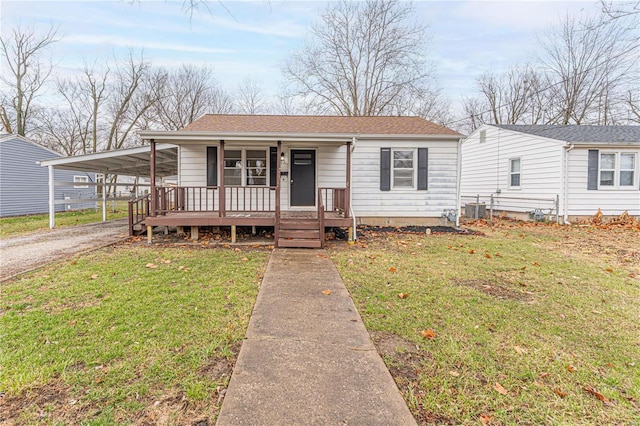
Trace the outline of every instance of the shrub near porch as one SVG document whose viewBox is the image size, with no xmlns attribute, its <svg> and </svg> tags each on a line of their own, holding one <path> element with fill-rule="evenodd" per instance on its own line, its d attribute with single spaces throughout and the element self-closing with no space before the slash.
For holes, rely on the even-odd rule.
<svg viewBox="0 0 640 426">
<path fill-rule="evenodd" d="M 402 235 L 368 233 L 354 248 L 335 244 L 330 252 L 379 350 L 417 419 L 423 423 L 456 424 L 636 424 L 640 419 L 640 236 L 633 230 L 600 230 L 588 228 L 544 226 L 482 229 L 484 236 L 452 235 Z"/>
</svg>

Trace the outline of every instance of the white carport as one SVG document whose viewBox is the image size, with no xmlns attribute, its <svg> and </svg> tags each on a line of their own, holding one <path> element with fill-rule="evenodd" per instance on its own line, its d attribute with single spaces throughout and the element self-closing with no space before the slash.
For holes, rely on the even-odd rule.
<svg viewBox="0 0 640 426">
<path fill-rule="evenodd" d="M 49 219 L 50 229 L 55 227 L 55 168 L 76 171 L 102 173 L 105 177 L 103 183 L 95 185 L 106 187 L 106 175 L 120 175 L 142 177 L 148 177 L 152 180 L 151 187 L 155 186 L 156 177 L 174 176 L 178 174 L 178 147 L 171 144 L 156 144 L 154 150 L 149 146 L 82 155 L 43 160 L 38 162 L 42 167 L 48 167 L 49 177 Z M 103 221 L 106 221 L 106 191 L 102 190 L 103 200 Z"/>
</svg>

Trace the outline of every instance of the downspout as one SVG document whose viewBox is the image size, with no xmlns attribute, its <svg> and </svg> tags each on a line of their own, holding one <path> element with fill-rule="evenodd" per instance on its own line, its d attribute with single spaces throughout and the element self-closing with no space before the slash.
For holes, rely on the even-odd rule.
<svg viewBox="0 0 640 426">
<path fill-rule="evenodd" d="M 565 225 L 569 225 L 570 223 L 568 219 L 568 185 L 569 187 L 568 176 L 569 152 L 574 148 L 574 144 L 564 145 L 565 150 L 564 153 L 563 182 L 563 203 L 563 220 Z"/>
<path fill-rule="evenodd" d="M 353 192 L 352 187 L 353 189 L 353 181 L 352 176 L 350 176 L 349 201 L 349 207 L 350 213 L 352 217 L 353 227 L 353 242 L 357 241 L 357 230 L 356 217 L 353 208 L 352 194 Z M 354 136 L 352 139 L 351 149 L 351 153 L 354 152 L 357 139 L 358 138 Z M 353 154 L 350 157 L 350 173 L 353 174 L 353 165 L 352 167 L 353 159 Z"/>
</svg>

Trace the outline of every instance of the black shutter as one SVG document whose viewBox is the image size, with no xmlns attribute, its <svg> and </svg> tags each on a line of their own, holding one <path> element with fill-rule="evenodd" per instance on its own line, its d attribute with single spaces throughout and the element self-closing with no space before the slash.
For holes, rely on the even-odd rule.
<svg viewBox="0 0 640 426">
<path fill-rule="evenodd" d="M 277 147 L 270 147 L 269 155 L 270 161 L 270 168 L 269 172 L 270 178 L 270 187 L 276 187 L 277 181 L 277 161 L 280 161 L 277 157 Z"/>
<path fill-rule="evenodd" d="M 217 167 L 217 147 L 213 146 L 209 146 L 207 149 L 206 159 L 207 163 L 207 186 L 217 186 L 217 176 L 218 172 Z"/>
<path fill-rule="evenodd" d="M 418 177 L 417 188 L 419 190 L 428 190 L 428 148 L 418 148 L 418 172 L 417 179 Z"/>
<path fill-rule="evenodd" d="M 390 148 L 381 148 L 380 157 L 380 191 L 390 191 L 391 157 L 391 152 Z"/>
<path fill-rule="evenodd" d="M 598 190 L 598 176 L 599 150 L 588 150 L 588 183 L 587 190 Z"/>
</svg>

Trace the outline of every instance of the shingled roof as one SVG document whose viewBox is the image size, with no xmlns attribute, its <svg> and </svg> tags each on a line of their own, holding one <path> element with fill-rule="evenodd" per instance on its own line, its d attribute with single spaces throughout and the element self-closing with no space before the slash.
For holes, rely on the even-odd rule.
<svg viewBox="0 0 640 426">
<path fill-rule="evenodd" d="M 563 141 L 575 143 L 621 143 L 640 144 L 640 126 L 621 126 L 617 125 L 607 126 L 583 125 L 495 125 L 496 127 Z"/>
<path fill-rule="evenodd" d="M 359 116 L 355 117 L 345 116 L 313 116 L 269 115 L 229 115 L 207 114 L 183 128 L 182 131 L 195 131 L 233 133 L 303 133 L 307 134 L 320 133 L 384 135 L 446 135 L 463 136 L 457 132 L 419 117 L 381 116 Z"/>
</svg>

